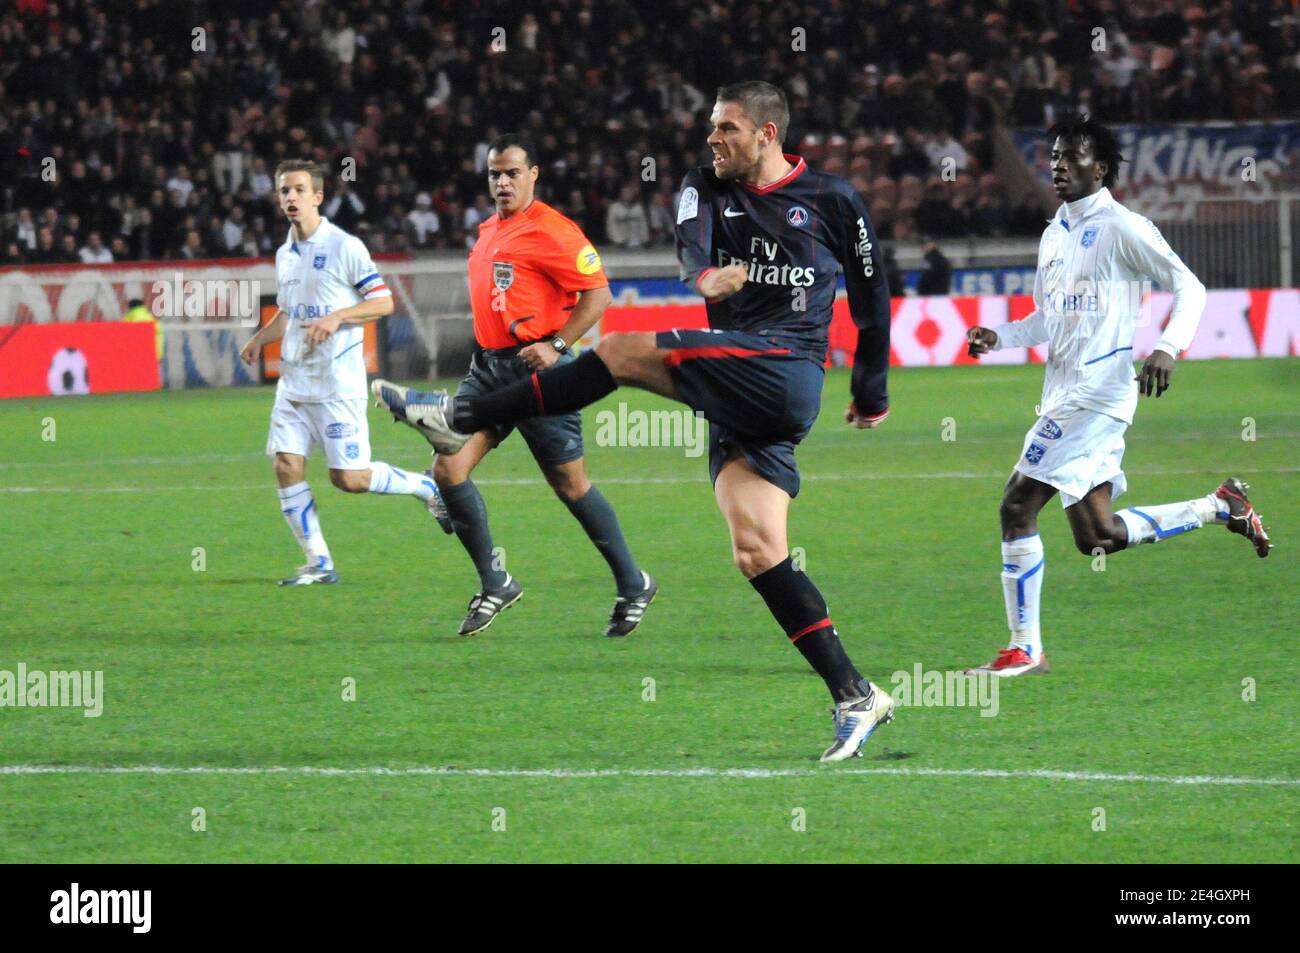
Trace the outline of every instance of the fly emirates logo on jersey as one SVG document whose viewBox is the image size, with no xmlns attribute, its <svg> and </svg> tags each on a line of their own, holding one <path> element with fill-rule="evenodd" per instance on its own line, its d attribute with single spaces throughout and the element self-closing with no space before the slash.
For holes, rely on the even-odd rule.
<svg viewBox="0 0 1300 953">
<path fill-rule="evenodd" d="M 815 283 L 816 271 L 813 267 L 776 264 L 775 260 L 779 250 L 779 243 L 766 241 L 758 236 L 750 239 L 749 259 L 740 258 L 723 249 L 718 249 L 718 266 L 723 267 L 739 264 L 748 266 L 748 282 L 765 285 L 791 287 L 810 287 Z M 759 260 L 760 255 L 768 260 Z"/>
</svg>

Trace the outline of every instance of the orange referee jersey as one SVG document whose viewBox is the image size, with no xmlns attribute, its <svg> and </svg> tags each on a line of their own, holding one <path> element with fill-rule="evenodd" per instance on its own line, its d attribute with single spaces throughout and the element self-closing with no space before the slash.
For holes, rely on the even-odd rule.
<svg viewBox="0 0 1300 953">
<path fill-rule="evenodd" d="M 580 228 L 572 220 L 536 198 L 526 209 L 502 221 L 496 213 L 480 225 L 478 239 L 469 256 L 468 274 L 476 340 L 484 348 L 503 348 L 552 337 L 565 325 L 578 298 L 578 293 L 609 285 L 599 255 Z"/>
</svg>

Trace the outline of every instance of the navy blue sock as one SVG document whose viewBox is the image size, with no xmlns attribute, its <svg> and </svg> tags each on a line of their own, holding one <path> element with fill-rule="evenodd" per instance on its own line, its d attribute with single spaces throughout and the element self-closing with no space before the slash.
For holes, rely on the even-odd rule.
<svg viewBox="0 0 1300 953">
<path fill-rule="evenodd" d="M 475 396 L 458 395 L 454 398 L 452 426 L 462 433 L 474 433 L 493 425 L 512 423 L 520 419 L 564 414 L 579 410 L 609 394 L 619 386 L 595 350 L 588 350 L 574 361 L 557 365 L 493 391 Z"/>
<path fill-rule="evenodd" d="M 828 614 L 828 608 L 818 589 L 805 573 L 795 568 L 788 556 L 784 561 L 752 578 L 750 582 L 766 603 L 771 612 L 798 650 L 823 679 L 836 703 L 865 695 L 863 679 L 848 657 Z"/>
<path fill-rule="evenodd" d="M 468 553 L 478 573 L 483 591 L 495 590 L 505 585 L 507 574 L 504 569 L 496 568 L 496 559 L 485 504 L 475 484 L 469 479 L 461 483 L 439 489 L 447 507 L 456 535 Z"/>
<path fill-rule="evenodd" d="M 613 508 L 597 487 L 592 486 L 584 496 L 573 502 L 566 502 L 571 512 L 580 523 L 592 542 L 607 562 L 614 574 L 619 596 L 627 598 L 642 592 L 645 584 L 642 574 L 630 552 Z"/>
</svg>

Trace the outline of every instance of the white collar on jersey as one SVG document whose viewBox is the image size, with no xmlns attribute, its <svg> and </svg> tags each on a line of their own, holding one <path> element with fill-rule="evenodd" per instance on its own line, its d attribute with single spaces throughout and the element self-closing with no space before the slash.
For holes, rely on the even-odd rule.
<svg viewBox="0 0 1300 953">
<path fill-rule="evenodd" d="M 317 228 L 310 237 L 300 242 L 294 238 L 294 227 L 290 225 L 286 243 L 290 245 L 291 251 L 298 252 L 298 244 L 312 244 L 324 241 L 335 227 L 329 221 L 326 217 L 322 216 L 321 220 Z"/>
<path fill-rule="evenodd" d="M 1099 211 L 1113 203 L 1113 198 L 1108 188 L 1103 186 L 1098 192 L 1072 202 L 1063 203 L 1058 214 L 1058 220 L 1062 221 L 1068 230 L 1071 224 Z"/>
</svg>

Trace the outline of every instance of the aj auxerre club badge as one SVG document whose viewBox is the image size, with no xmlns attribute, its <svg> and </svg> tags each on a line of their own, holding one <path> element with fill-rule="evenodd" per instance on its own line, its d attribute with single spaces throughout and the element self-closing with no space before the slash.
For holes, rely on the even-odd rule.
<svg viewBox="0 0 1300 953">
<path fill-rule="evenodd" d="M 505 292 L 512 286 L 514 278 L 514 265 L 510 262 L 493 262 L 493 278 L 495 286 L 500 292 Z"/>
</svg>

